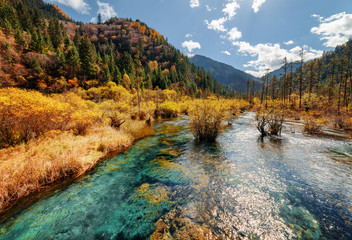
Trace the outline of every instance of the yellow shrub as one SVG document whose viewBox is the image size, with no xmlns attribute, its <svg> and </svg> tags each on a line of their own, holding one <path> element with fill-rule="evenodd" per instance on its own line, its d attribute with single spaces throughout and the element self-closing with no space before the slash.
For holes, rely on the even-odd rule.
<svg viewBox="0 0 352 240">
<path fill-rule="evenodd" d="M 73 108 L 67 103 L 45 96 L 38 92 L 11 88 L 0 89 L 0 147 L 17 144 L 22 141 L 27 141 L 30 139 L 41 135 L 48 130 L 60 129 L 64 129 L 70 121 Z"/>
<path fill-rule="evenodd" d="M 195 101 L 195 105 L 191 107 L 190 114 L 191 118 L 190 123 L 191 130 L 196 139 L 200 141 L 214 142 L 219 134 L 223 131 L 222 121 L 226 119 L 228 109 L 226 105 L 223 101 L 209 100 L 199 100 Z"/>
</svg>

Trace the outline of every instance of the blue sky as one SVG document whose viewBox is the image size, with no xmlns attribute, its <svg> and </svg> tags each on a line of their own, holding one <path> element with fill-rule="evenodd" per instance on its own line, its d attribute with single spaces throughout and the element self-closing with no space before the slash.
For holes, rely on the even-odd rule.
<svg viewBox="0 0 352 240">
<path fill-rule="evenodd" d="M 44 0 L 56 4 L 75 20 L 85 22 L 95 21 L 99 11 L 105 20 L 114 16 L 139 19 L 165 36 L 170 43 L 187 55 L 200 54 L 228 64 L 257 76 L 261 76 L 269 68 L 273 70 L 279 68 L 284 57 L 290 60 L 298 60 L 300 47 L 305 48 L 305 59 L 308 60 L 322 55 L 323 51 L 331 50 L 337 45 L 346 42 L 352 35 L 352 0 L 215 0 Z"/>
</svg>

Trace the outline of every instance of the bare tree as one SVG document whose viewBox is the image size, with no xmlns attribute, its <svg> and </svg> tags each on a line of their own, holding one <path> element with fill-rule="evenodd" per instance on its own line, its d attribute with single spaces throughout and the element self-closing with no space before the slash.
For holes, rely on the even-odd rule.
<svg viewBox="0 0 352 240">
<path fill-rule="evenodd" d="M 287 57 L 285 57 L 282 62 L 284 65 L 283 64 L 284 73 L 282 81 L 282 98 L 284 105 L 285 103 L 286 98 L 287 84 L 287 67 L 288 69 L 287 63 L 288 65 Z"/>
<path fill-rule="evenodd" d="M 302 47 L 299 54 L 301 58 L 300 61 L 300 67 L 299 84 L 299 108 L 303 107 L 302 106 L 302 100 L 303 84 L 303 69 L 304 57 L 305 51 Z"/>
</svg>

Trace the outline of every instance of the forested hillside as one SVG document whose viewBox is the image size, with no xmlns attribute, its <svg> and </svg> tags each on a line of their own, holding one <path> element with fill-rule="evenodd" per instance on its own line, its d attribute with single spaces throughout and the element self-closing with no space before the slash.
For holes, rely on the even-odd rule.
<svg viewBox="0 0 352 240">
<path fill-rule="evenodd" d="M 292 64 L 285 59 L 283 60 L 284 64 L 280 71 L 280 75 L 270 74 L 264 77 L 264 83 L 260 95 L 262 100 L 268 97 L 275 99 L 280 99 L 285 101 L 292 102 L 293 97 L 298 99 L 299 103 L 299 107 L 314 108 L 318 105 L 324 105 L 327 107 L 337 107 L 338 113 L 342 107 L 350 108 L 352 100 L 352 83 L 351 85 L 352 73 L 351 59 L 352 53 L 352 39 L 344 44 L 336 47 L 334 51 L 325 52 L 322 57 L 310 61 L 305 64 L 305 51 L 301 49 L 301 61 Z"/>
<path fill-rule="evenodd" d="M 198 55 L 193 56 L 195 57 L 190 58 L 190 61 L 196 65 L 203 68 L 211 73 L 213 76 L 219 83 L 227 85 L 233 88 L 236 92 L 245 93 L 247 86 L 247 80 L 254 81 L 258 82 L 256 83 L 257 89 L 260 85 L 260 80 L 253 76 L 224 63 L 218 62 L 207 57 Z"/>
<path fill-rule="evenodd" d="M 224 88 L 207 72 L 190 63 L 187 57 L 168 43 L 166 39 L 156 31 L 138 20 L 114 18 L 100 24 L 80 24 L 73 21 L 57 6 L 45 3 L 41 0 L 0 0 L 0 23 L 1 29 L 0 36 L 1 52 L 0 87 L 12 86 L 39 90 L 45 93 L 59 93 L 74 88 L 81 87 L 85 89 L 102 86 L 111 81 L 122 85 L 128 89 L 140 88 L 145 89 L 174 89 L 189 95 L 195 96 L 204 93 L 228 94 L 228 90 Z"/>
</svg>

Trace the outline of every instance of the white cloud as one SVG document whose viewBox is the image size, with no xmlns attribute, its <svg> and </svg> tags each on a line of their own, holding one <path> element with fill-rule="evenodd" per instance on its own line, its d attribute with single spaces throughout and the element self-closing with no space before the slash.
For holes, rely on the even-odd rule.
<svg viewBox="0 0 352 240">
<path fill-rule="evenodd" d="M 222 11 L 226 16 L 227 14 L 227 20 L 231 20 L 237 13 L 236 10 L 241 7 L 239 5 L 236 1 L 237 0 L 232 0 L 231 2 L 226 4 L 224 9 Z"/>
<path fill-rule="evenodd" d="M 293 40 L 289 40 L 289 41 L 283 43 L 286 45 L 290 45 L 294 44 L 294 41 Z"/>
<path fill-rule="evenodd" d="M 225 54 L 226 55 L 231 56 L 231 53 L 227 51 L 222 51 L 221 53 Z"/>
<path fill-rule="evenodd" d="M 225 23 L 233 19 L 233 18 L 237 13 L 237 9 L 240 8 L 239 3 L 238 5 L 237 0 L 229 0 L 229 1 L 222 10 L 224 16 L 218 19 L 213 20 L 209 23 L 208 19 L 204 21 L 208 28 L 214 30 L 218 32 L 226 32 L 229 30 L 225 27 Z"/>
<path fill-rule="evenodd" d="M 260 9 L 260 7 L 264 4 L 266 0 L 253 0 L 252 4 L 252 8 L 255 13 L 257 13 Z"/>
<path fill-rule="evenodd" d="M 206 8 L 208 12 L 211 12 L 213 10 L 208 6 L 210 5 L 205 5 Z"/>
<path fill-rule="evenodd" d="M 251 45 L 250 43 L 242 41 L 233 42 L 233 45 L 239 47 L 238 52 L 245 56 L 250 56 L 257 59 L 248 62 L 244 67 L 249 68 L 254 68 L 256 71 L 248 70 L 246 71 L 249 72 L 253 75 L 257 76 L 261 76 L 265 73 L 267 68 L 274 70 L 279 69 L 282 65 L 282 61 L 286 56 L 289 61 L 295 61 L 300 60 L 299 52 L 301 48 L 297 46 L 290 49 L 289 50 L 281 48 L 280 44 L 264 43 L 266 44 L 261 43 L 256 45 Z M 316 50 L 304 45 L 305 52 L 306 52 L 304 57 L 305 61 L 313 59 L 322 55 L 324 51 Z"/>
<path fill-rule="evenodd" d="M 190 41 L 186 41 L 182 43 L 182 47 L 187 49 L 188 53 L 189 58 L 190 57 L 194 55 L 192 53 L 193 51 L 193 50 L 197 49 L 201 49 L 201 46 L 199 42 L 195 42 L 192 40 L 188 40 Z"/>
<path fill-rule="evenodd" d="M 199 0 L 190 0 L 190 7 L 193 8 L 201 6 L 200 5 Z"/>
<path fill-rule="evenodd" d="M 322 16 L 315 14 L 313 14 L 310 16 L 316 18 L 320 21 L 322 21 L 323 17 L 320 17 Z"/>
<path fill-rule="evenodd" d="M 255 71 L 249 70 L 245 70 L 245 72 L 255 77 L 258 77 L 259 78 L 263 76 L 263 74 Z"/>
<path fill-rule="evenodd" d="M 91 9 L 88 3 L 87 3 L 83 0 L 51 0 L 52 2 L 56 2 L 70 7 L 79 12 L 83 14 L 88 14 L 90 9 Z"/>
<path fill-rule="evenodd" d="M 188 38 L 192 37 L 194 35 L 190 34 L 186 34 L 185 37 Z"/>
<path fill-rule="evenodd" d="M 97 21 L 97 17 L 92 17 L 90 21 L 90 23 L 96 23 Z"/>
<path fill-rule="evenodd" d="M 240 39 L 242 37 L 242 33 L 236 28 L 238 27 L 235 27 L 233 28 L 229 31 L 228 31 L 226 35 L 222 36 L 222 38 L 226 38 L 231 41 L 234 41 Z"/>
<path fill-rule="evenodd" d="M 327 47 L 335 47 L 348 41 L 348 40 L 352 35 L 352 14 L 347 14 L 343 12 L 331 16 L 327 18 L 320 17 L 319 15 L 314 14 L 311 16 L 319 19 L 320 23 L 318 27 L 313 27 L 311 30 L 312 33 L 320 36 L 320 41 L 326 41 L 322 44 Z"/>
<path fill-rule="evenodd" d="M 206 20 L 204 21 L 208 28 L 208 29 L 212 29 L 218 32 L 220 31 L 221 32 L 226 32 L 227 30 L 224 25 L 226 23 L 227 19 L 228 18 L 223 17 L 215 20 L 212 20 L 209 24 L 208 20 Z"/>
<path fill-rule="evenodd" d="M 99 8 L 98 13 L 100 13 L 103 21 L 105 21 L 113 17 L 117 17 L 117 14 L 114 9 L 109 3 L 105 3 L 101 2 L 98 0 L 97 3 Z"/>
</svg>

